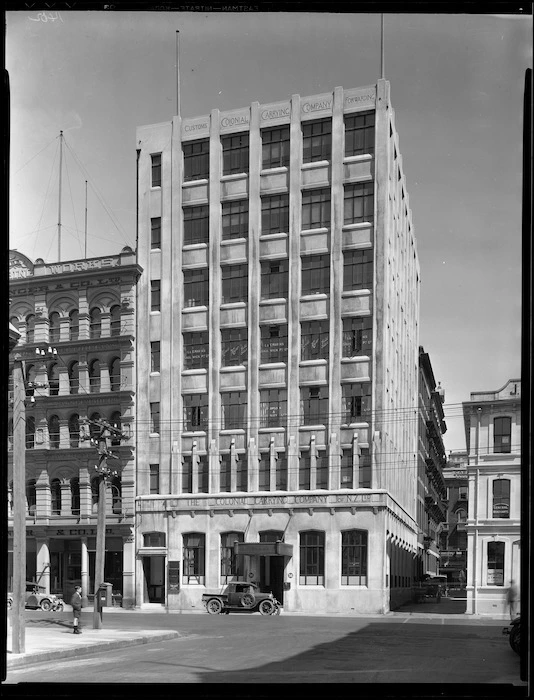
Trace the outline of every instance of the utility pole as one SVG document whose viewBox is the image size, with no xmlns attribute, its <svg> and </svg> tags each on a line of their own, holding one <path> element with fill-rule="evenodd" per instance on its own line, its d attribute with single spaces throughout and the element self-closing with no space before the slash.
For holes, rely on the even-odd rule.
<svg viewBox="0 0 534 700">
<path fill-rule="evenodd" d="M 13 527 L 13 599 L 11 615 L 12 625 L 12 653 L 21 654 L 25 652 L 25 616 L 26 546 L 26 495 L 25 491 L 26 473 L 25 463 L 26 435 L 25 401 L 26 393 L 24 379 L 24 368 L 21 356 L 15 356 L 12 374 L 13 378 Z"/>
</svg>

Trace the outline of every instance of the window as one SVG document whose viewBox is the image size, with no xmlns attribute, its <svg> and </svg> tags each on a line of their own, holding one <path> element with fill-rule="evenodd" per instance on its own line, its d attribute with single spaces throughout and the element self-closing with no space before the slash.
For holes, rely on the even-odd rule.
<svg viewBox="0 0 534 700">
<path fill-rule="evenodd" d="M 260 454 L 259 468 L 258 491 L 270 491 L 270 452 L 264 452 Z"/>
<path fill-rule="evenodd" d="M 493 482 L 493 511 L 492 518 L 510 518 L 510 479 L 495 479 Z"/>
<path fill-rule="evenodd" d="M 287 362 L 287 325 L 264 325 L 260 327 L 261 339 L 261 363 L 264 364 L 282 362 Z"/>
<path fill-rule="evenodd" d="M 468 487 L 464 486 L 460 486 L 458 489 L 458 499 L 461 500 L 468 500 Z"/>
<path fill-rule="evenodd" d="M 342 385 L 342 423 L 348 424 L 364 420 L 369 418 L 371 405 L 371 384 L 367 382 L 365 383 L 351 383 Z"/>
<path fill-rule="evenodd" d="M 287 391 L 284 389 L 262 389 L 260 392 L 260 428 L 285 427 L 287 420 Z"/>
<path fill-rule="evenodd" d="M 196 332 L 183 333 L 184 345 L 184 369 L 190 369 L 207 368 L 209 357 L 209 336 L 208 331 L 200 331 Z"/>
<path fill-rule="evenodd" d="M 371 289 L 373 277 L 373 254 L 371 250 L 351 250 L 343 252 L 343 291 L 348 291 L 360 289 Z"/>
<path fill-rule="evenodd" d="M 302 191 L 302 223 L 301 225 L 303 230 L 319 228 L 329 227 L 331 211 L 330 202 L 330 189 L 324 188 L 322 189 L 308 190 Z"/>
<path fill-rule="evenodd" d="M 120 431 L 122 430 L 121 423 L 121 415 L 119 411 L 115 411 L 111 414 L 109 422 L 111 426 Z M 121 439 L 120 435 L 113 434 L 110 439 L 112 446 L 121 444 Z"/>
<path fill-rule="evenodd" d="M 370 452 L 369 448 L 360 448 L 359 463 L 359 488 L 371 488 L 371 459 Z"/>
<path fill-rule="evenodd" d="M 182 459 L 182 493 L 187 493 L 191 494 L 193 490 L 192 486 L 193 478 L 193 459 L 192 455 L 184 455 Z"/>
<path fill-rule="evenodd" d="M 289 196 L 286 194 L 278 194 L 280 195 L 265 196 L 261 198 L 262 219 L 261 228 L 261 234 L 264 235 L 279 233 L 289 231 Z"/>
<path fill-rule="evenodd" d="M 37 480 L 33 479 L 26 482 L 26 498 L 29 515 L 34 515 L 36 510 L 36 481 Z"/>
<path fill-rule="evenodd" d="M 58 312 L 52 312 L 49 316 L 49 343 L 55 343 L 59 342 L 60 338 L 60 316 Z"/>
<path fill-rule="evenodd" d="M 208 455 L 204 454 L 205 455 L 198 455 L 197 459 L 198 479 L 198 493 L 208 493 L 209 489 L 209 476 Z"/>
<path fill-rule="evenodd" d="M 60 428 L 59 419 L 57 415 L 53 415 L 49 417 L 48 422 L 49 446 L 52 449 L 58 449 L 60 446 Z"/>
<path fill-rule="evenodd" d="M 155 217 L 151 219 L 151 249 L 161 249 L 161 217 Z"/>
<path fill-rule="evenodd" d="M 353 318 L 343 318 L 342 357 L 352 357 L 362 355 L 370 355 L 372 351 L 372 317 L 353 317 Z"/>
<path fill-rule="evenodd" d="M 343 449 L 341 457 L 340 480 L 340 488 L 354 488 L 353 469 L 353 449 Z"/>
<path fill-rule="evenodd" d="M 70 480 L 71 502 L 71 515 L 80 515 L 80 486 L 78 477 L 75 477 Z"/>
<path fill-rule="evenodd" d="M 324 160 L 330 160 L 331 156 L 332 132 L 332 124 L 331 119 L 324 119 L 315 121 L 307 122 L 302 125 L 303 143 L 303 163 L 307 163 Z"/>
<path fill-rule="evenodd" d="M 248 344 L 247 339 L 248 335 L 248 331 L 246 327 L 243 328 L 221 329 L 222 349 L 222 366 L 237 366 L 245 364 L 248 358 Z"/>
<path fill-rule="evenodd" d="M 234 554 L 234 542 L 244 542 L 244 534 L 240 532 L 228 532 L 226 533 L 221 533 L 221 584 L 229 583 L 233 578 L 239 579 L 243 577 L 243 556 Z"/>
<path fill-rule="evenodd" d="M 240 265 L 232 265 L 222 267 L 222 303 L 230 303 L 247 301 L 248 297 L 248 267 L 245 263 Z"/>
<path fill-rule="evenodd" d="M 276 458 L 276 464 L 275 468 L 276 472 L 276 490 L 287 490 L 287 458 L 284 452 L 278 452 Z"/>
<path fill-rule="evenodd" d="M 320 387 L 301 387 L 300 393 L 301 397 L 301 417 L 303 425 L 326 425 L 328 421 L 328 386 L 322 386 Z"/>
<path fill-rule="evenodd" d="M 151 366 L 150 371 L 153 373 L 160 373 L 161 361 L 160 341 L 154 341 L 150 343 L 150 350 Z"/>
<path fill-rule="evenodd" d="M 98 440 L 101 430 L 99 425 L 97 425 L 101 420 L 101 416 L 99 412 L 95 412 L 90 415 L 89 433 L 91 438 Z"/>
<path fill-rule="evenodd" d="M 115 476 L 110 479 L 110 484 L 112 507 L 112 514 L 121 514 L 122 510 L 122 489 L 121 480 L 119 476 Z"/>
<path fill-rule="evenodd" d="M 110 391 L 119 391 L 121 387 L 120 358 L 117 357 L 112 359 L 109 366 L 110 386 Z"/>
<path fill-rule="evenodd" d="M 299 462 L 299 490 L 309 490 L 311 482 L 311 458 L 307 453 L 300 455 Z"/>
<path fill-rule="evenodd" d="M 317 453 L 316 460 L 316 489 L 327 489 L 328 485 L 328 457 L 324 451 L 322 451 Z"/>
<path fill-rule="evenodd" d="M 161 307 L 161 280 L 151 280 L 151 312 L 159 312 Z"/>
<path fill-rule="evenodd" d="M 121 309 L 119 305 L 113 305 L 110 310 L 110 336 L 117 336 L 121 335 Z"/>
<path fill-rule="evenodd" d="M 209 179 L 209 138 L 201 140 L 183 143 L 182 148 L 184 156 L 184 181 L 192 181 L 200 179 Z"/>
<path fill-rule="evenodd" d="M 159 464 L 149 464 L 149 494 L 159 494 L 160 490 L 160 471 Z"/>
<path fill-rule="evenodd" d="M 152 531 L 154 532 L 143 533 L 143 547 L 166 547 L 166 537 L 164 532 Z"/>
<path fill-rule="evenodd" d="M 206 204 L 199 206 L 192 206 L 184 207 L 183 211 L 184 219 L 184 235 L 183 244 L 188 245 L 205 243 L 206 245 L 209 241 L 209 208 Z"/>
<path fill-rule="evenodd" d="M 69 315 L 69 339 L 72 341 L 78 340 L 79 336 L 79 310 L 72 310 Z"/>
<path fill-rule="evenodd" d="M 455 512 L 457 524 L 458 523 L 466 523 L 467 519 L 467 514 L 465 510 L 463 509 L 459 509 Z"/>
<path fill-rule="evenodd" d="M 249 210 L 248 200 L 247 199 L 222 203 L 222 240 L 228 240 L 238 238 L 248 238 L 248 232 Z"/>
<path fill-rule="evenodd" d="M 184 429 L 187 431 L 206 431 L 208 422 L 208 394 L 185 394 L 183 397 L 184 423 Z"/>
<path fill-rule="evenodd" d="M 219 488 L 220 492 L 231 492 L 231 453 L 225 453 L 220 455 L 220 484 Z"/>
<path fill-rule="evenodd" d="M 235 173 L 248 173 L 249 169 L 249 135 L 247 131 L 243 133 L 229 135 L 221 138 L 223 153 L 223 175 L 227 175 Z"/>
<path fill-rule="evenodd" d="M 34 343 L 35 337 L 35 314 L 30 314 L 25 318 L 26 330 L 26 343 Z"/>
<path fill-rule="evenodd" d="M 150 405 L 150 432 L 157 435 L 160 431 L 160 402 L 151 402 Z"/>
<path fill-rule="evenodd" d="M 375 117 L 374 112 L 369 112 L 345 117 L 345 157 L 364 154 L 374 154 L 375 126 Z"/>
<path fill-rule="evenodd" d="M 290 126 L 282 126 L 273 128 L 265 129 L 261 130 L 262 144 L 262 168 L 265 169 L 288 166 L 290 159 Z"/>
<path fill-rule="evenodd" d="M 76 360 L 70 364 L 68 369 L 69 383 L 69 388 L 70 394 L 78 394 L 79 388 L 79 364 Z"/>
<path fill-rule="evenodd" d="M 76 448 L 79 447 L 80 439 L 80 431 L 79 416 L 76 412 L 69 417 L 68 422 L 68 426 L 70 447 Z"/>
<path fill-rule="evenodd" d="M 505 542 L 487 542 L 487 584 L 489 585 L 504 586 L 504 564 Z"/>
<path fill-rule="evenodd" d="M 188 533 L 183 535 L 183 583 L 187 585 L 194 584 L 204 584 L 205 568 L 205 535 L 201 533 Z"/>
<path fill-rule="evenodd" d="M 302 295 L 329 293 L 330 285 L 330 255 L 311 255 L 302 257 Z"/>
<path fill-rule="evenodd" d="M 236 465 L 236 485 L 237 491 L 241 491 L 246 492 L 248 489 L 248 461 L 246 453 L 241 453 L 235 456 L 237 460 Z"/>
<path fill-rule="evenodd" d="M 301 360 L 327 359 L 329 352 L 329 320 L 322 320 L 320 321 L 303 321 L 301 325 Z"/>
<path fill-rule="evenodd" d="M 277 298 L 287 298 L 288 290 L 288 274 L 289 264 L 288 260 L 273 260 L 261 262 L 261 300 Z"/>
<path fill-rule="evenodd" d="M 344 225 L 367 222 L 373 223 L 374 218 L 374 186 L 372 182 L 361 183 L 345 185 L 344 192 Z"/>
<path fill-rule="evenodd" d="M 57 396 L 59 393 L 59 365 L 56 363 L 51 363 L 48 367 L 47 371 L 47 375 L 49 388 L 49 396 Z"/>
<path fill-rule="evenodd" d="M 499 417 L 494 419 L 494 453 L 511 453 L 511 417 Z"/>
<path fill-rule="evenodd" d="M 341 556 L 341 585 L 367 585 L 367 549 L 368 535 L 366 531 L 354 530 L 342 531 Z"/>
<path fill-rule="evenodd" d="M 100 361 L 97 359 L 90 361 L 88 369 L 90 388 L 91 393 L 96 393 L 100 392 L 101 386 L 101 376 Z"/>
<path fill-rule="evenodd" d="M 299 556 L 300 560 L 299 575 L 299 585 L 324 585 L 325 537 L 325 533 L 318 531 L 305 531 L 300 533 L 300 539 Z"/>
<path fill-rule="evenodd" d="M 101 313 L 100 309 L 95 307 L 90 312 L 90 339 L 97 339 L 101 337 Z"/>
<path fill-rule="evenodd" d="M 207 267 L 202 269 L 184 270 L 184 307 L 208 306 L 209 300 L 209 270 Z"/>
<path fill-rule="evenodd" d="M 222 430 L 235 429 L 246 429 L 247 403 L 247 391 L 221 392 L 222 414 Z"/>
<path fill-rule="evenodd" d="M 161 153 L 159 154 L 151 154 L 151 187 L 161 187 Z"/>
<path fill-rule="evenodd" d="M 52 515 L 61 515 L 61 485 L 60 480 L 56 478 L 52 480 L 50 485 L 51 501 L 51 507 Z"/>
</svg>

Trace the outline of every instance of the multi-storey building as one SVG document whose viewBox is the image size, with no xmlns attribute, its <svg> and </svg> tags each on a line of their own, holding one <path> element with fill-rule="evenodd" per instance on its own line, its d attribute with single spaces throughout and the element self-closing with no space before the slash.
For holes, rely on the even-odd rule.
<svg viewBox="0 0 534 700">
<path fill-rule="evenodd" d="M 134 604 L 134 527 L 135 469 L 134 464 L 135 322 L 136 284 L 139 273 L 134 251 L 125 247 L 119 255 L 48 264 L 41 259 L 34 261 L 15 251 L 10 251 L 10 323 L 22 336 L 10 355 L 23 361 L 26 391 L 25 413 L 26 433 L 26 578 L 39 581 L 49 592 L 61 594 L 68 600 L 75 584 L 80 584 L 85 597 L 94 592 L 94 577 L 98 496 L 97 451 L 87 438 L 99 431 L 96 421 L 101 418 L 120 428 L 129 438 L 110 446 L 116 457 L 109 466 L 118 473 L 107 487 L 107 513 L 105 575 L 118 599 L 126 606 Z M 13 449 L 9 446 L 9 495 L 11 500 Z M 10 553 L 8 579 L 11 584 L 13 561 Z M 9 433 L 13 432 L 13 417 L 9 415 Z"/>
<path fill-rule="evenodd" d="M 521 570 L 520 566 L 521 544 L 520 538 L 521 510 L 521 380 L 511 378 L 499 391 L 471 392 L 469 401 L 463 403 L 463 409 L 468 457 L 467 467 L 469 487 L 469 504 L 467 520 L 467 613 L 509 616 L 506 604 L 506 592 L 512 579 L 519 586 Z"/>
<path fill-rule="evenodd" d="M 241 577 L 272 590 L 288 611 L 386 611 L 409 597 L 418 548 L 417 458 L 419 266 L 405 177 L 387 81 L 381 80 L 374 86 L 327 93 L 242 108 L 137 128 L 139 261 L 144 270 L 138 288 L 139 331 L 138 342 L 139 398 L 136 602 L 179 610 L 201 608 L 201 594 Z"/>
<path fill-rule="evenodd" d="M 467 558 L 467 538 L 468 498 L 467 457 L 466 451 L 455 451 L 450 453 L 443 475 L 447 489 L 447 520 L 442 525 L 440 532 L 440 574 L 447 576 L 449 586 L 464 589 L 466 582 Z"/>
<path fill-rule="evenodd" d="M 438 575 L 440 554 L 439 545 L 439 533 L 447 518 L 447 493 L 443 472 L 446 462 L 445 450 L 442 437 L 447 428 L 444 418 L 444 390 L 436 383 L 429 355 L 425 352 L 423 347 L 419 347 L 419 422 L 418 479 L 417 508 L 419 529 L 418 552 L 418 575 Z"/>
</svg>

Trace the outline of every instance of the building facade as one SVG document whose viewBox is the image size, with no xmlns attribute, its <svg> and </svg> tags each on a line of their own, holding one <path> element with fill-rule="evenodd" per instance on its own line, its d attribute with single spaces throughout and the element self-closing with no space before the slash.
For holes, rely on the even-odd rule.
<svg viewBox="0 0 534 700">
<path fill-rule="evenodd" d="M 440 533 L 440 574 L 447 576 L 449 587 L 464 589 L 466 584 L 467 560 L 467 521 L 469 512 L 468 491 L 467 452 L 454 451 L 450 453 L 443 475 L 447 489 L 447 520 L 442 526 Z"/>
<path fill-rule="evenodd" d="M 512 378 L 500 390 L 485 392 L 472 392 L 469 401 L 463 403 L 463 409 L 468 457 L 467 468 L 469 487 L 469 506 L 467 520 L 467 613 L 509 616 L 506 601 L 506 593 L 512 579 L 518 587 L 520 583 L 521 466 L 521 381 Z"/>
<path fill-rule="evenodd" d="M 144 271 L 138 286 L 139 333 L 138 338 L 138 436 L 136 580 L 136 604 L 179 610 L 200 609 L 202 594 L 239 577 L 273 591 L 288 611 L 385 612 L 409 597 L 418 549 L 417 496 L 417 460 L 419 265 L 405 179 L 387 81 L 372 86 L 305 97 L 296 94 L 286 101 L 248 107 L 137 128 L 139 261 Z"/>
<path fill-rule="evenodd" d="M 40 259 L 34 261 L 15 251 L 10 251 L 10 323 L 22 336 L 11 354 L 23 360 L 26 392 L 25 410 L 26 436 L 26 579 L 37 580 L 49 592 L 59 594 L 68 601 L 75 584 L 80 584 L 85 598 L 94 592 L 94 577 L 98 497 L 97 452 L 90 439 L 97 428 L 95 421 L 101 418 L 120 428 L 129 438 L 110 447 L 116 456 L 110 465 L 118 474 L 107 487 L 105 575 L 117 599 L 127 606 L 134 605 L 134 530 L 135 468 L 134 464 L 135 412 L 135 287 L 139 274 L 134 251 L 125 247 L 119 255 L 49 264 Z M 9 527 L 12 527 L 12 497 L 13 449 L 10 443 L 8 464 L 9 500 Z M 12 580 L 12 543 L 10 531 L 8 583 Z M 13 433 L 13 404 L 10 400 L 9 435 Z"/>
</svg>

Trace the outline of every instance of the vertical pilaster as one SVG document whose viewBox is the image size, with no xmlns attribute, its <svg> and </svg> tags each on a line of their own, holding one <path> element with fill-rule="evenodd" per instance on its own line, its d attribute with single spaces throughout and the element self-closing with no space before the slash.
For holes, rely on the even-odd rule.
<svg viewBox="0 0 534 700">
<path fill-rule="evenodd" d="M 89 583 L 89 563 L 88 544 L 87 537 L 81 537 L 81 576 L 82 598 L 82 603 L 85 607 L 88 603 Z"/>
<path fill-rule="evenodd" d="M 37 578 L 39 581 L 39 585 L 44 586 L 46 594 L 50 594 L 50 561 L 49 538 L 36 538 L 36 547 L 37 551 L 36 564 Z"/>
<path fill-rule="evenodd" d="M 135 542 L 133 533 L 123 538 L 123 589 L 122 608 L 131 608 L 135 607 Z"/>
<path fill-rule="evenodd" d="M 69 480 L 62 480 L 60 485 L 61 491 L 61 516 L 70 517 L 72 513 L 72 498 L 70 484 Z"/>
</svg>

